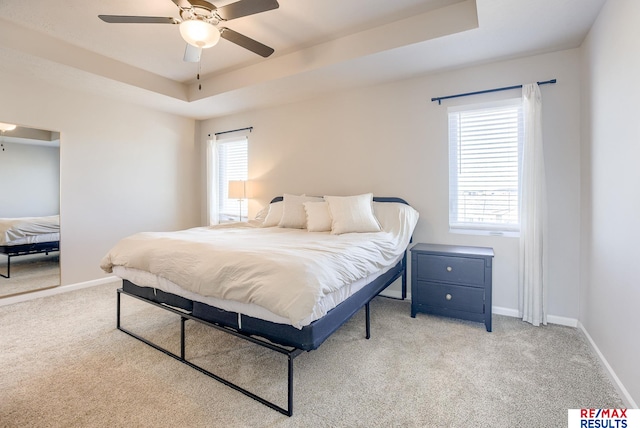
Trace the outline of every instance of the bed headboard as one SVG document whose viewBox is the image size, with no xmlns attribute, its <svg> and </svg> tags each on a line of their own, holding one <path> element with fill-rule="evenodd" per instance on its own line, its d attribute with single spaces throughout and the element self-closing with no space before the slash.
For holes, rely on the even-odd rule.
<svg viewBox="0 0 640 428">
<path fill-rule="evenodd" d="M 374 196 L 372 201 L 379 202 L 391 202 L 402 203 L 407 205 L 411 205 L 403 199 L 402 198 L 394 197 L 378 197 Z M 283 201 L 283 196 L 278 196 L 273 198 L 270 202 L 271 203 L 282 201 Z"/>
</svg>

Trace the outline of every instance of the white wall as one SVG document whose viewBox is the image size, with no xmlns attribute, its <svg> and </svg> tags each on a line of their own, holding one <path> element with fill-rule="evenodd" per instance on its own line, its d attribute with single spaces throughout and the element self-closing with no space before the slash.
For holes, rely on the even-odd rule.
<svg viewBox="0 0 640 428">
<path fill-rule="evenodd" d="M 583 133 L 585 137 L 583 149 L 583 168 L 584 200 L 582 204 L 584 231 L 583 256 L 580 319 L 584 327 L 626 388 L 628 397 L 640 404 L 640 343 L 638 336 L 640 325 L 640 277 L 638 273 L 638 243 L 640 239 L 640 191 L 638 186 L 640 182 L 640 128 L 638 124 L 638 100 L 640 96 L 640 28 L 638 24 L 640 13 L 640 3 L 636 0 L 607 1 L 584 44 L 584 86 Z"/>
<path fill-rule="evenodd" d="M 0 151 L 0 217 L 50 216 L 59 214 L 59 178 L 60 164 L 59 149 L 55 147 L 6 142 L 4 142 L 4 151 Z"/>
<path fill-rule="evenodd" d="M 430 101 L 431 97 L 558 78 L 557 85 L 542 86 L 544 134 L 549 187 L 551 252 L 549 304 L 551 315 L 578 320 L 580 179 L 579 145 L 580 133 L 580 63 L 578 49 L 480 66 L 350 91 L 317 99 L 202 122 L 201 142 L 206 139 L 206 134 L 247 126 L 255 127 L 249 138 L 249 175 L 259 197 L 249 205 L 253 214 L 272 197 L 284 193 L 330 194 L 345 195 L 371 191 L 377 196 L 402 196 L 420 212 L 421 216 L 413 241 L 493 247 L 496 254 L 494 266 L 494 306 L 515 314 L 518 305 L 517 272 L 518 239 L 461 235 L 448 233 L 448 175 L 447 106 L 520 96 L 519 90 L 446 101 L 441 106 Z"/>
<path fill-rule="evenodd" d="M 134 232 L 145 230 L 169 230 L 199 225 L 199 199 L 200 183 L 197 168 L 199 154 L 194 137 L 196 130 L 195 121 L 104 98 L 56 87 L 48 83 L 0 70 L 0 119 L 35 128 L 61 131 L 60 159 L 61 181 L 60 213 L 61 217 L 61 264 L 63 285 L 101 278 L 105 275 L 99 268 L 100 260 L 118 239 Z"/>
</svg>

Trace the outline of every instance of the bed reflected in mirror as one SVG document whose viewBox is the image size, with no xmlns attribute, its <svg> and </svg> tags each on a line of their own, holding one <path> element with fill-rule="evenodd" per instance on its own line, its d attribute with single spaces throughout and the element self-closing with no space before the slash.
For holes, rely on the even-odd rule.
<svg viewBox="0 0 640 428">
<path fill-rule="evenodd" d="M 60 230 L 59 223 L 60 201 L 60 136 L 58 132 L 31 128 L 0 121 L 0 297 L 7 297 L 53 287 L 60 285 Z"/>
</svg>

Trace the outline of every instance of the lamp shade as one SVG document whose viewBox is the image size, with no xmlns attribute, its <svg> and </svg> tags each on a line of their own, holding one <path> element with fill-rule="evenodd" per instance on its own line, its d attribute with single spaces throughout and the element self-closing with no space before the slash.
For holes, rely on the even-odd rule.
<svg viewBox="0 0 640 428">
<path fill-rule="evenodd" d="M 228 197 L 231 199 L 246 199 L 246 181 L 238 180 L 233 180 L 229 181 L 228 192 Z"/>
<path fill-rule="evenodd" d="M 209 48 L 217 44 L 220 38 L 220 32 L 213 24 L 197 19 L 189 19 L 191 20 L 186 20 L 180 23 L 179 28 L 181 35 L 186 42 L 196 47 L 203 48 Z"/>
<path fill-rule="evenodd" d="M 15 129 L 16 129 L 17 125 L 13 124 L 5 123 L 0 122 L 0 131 L 11 131 Z"/>
</svg>

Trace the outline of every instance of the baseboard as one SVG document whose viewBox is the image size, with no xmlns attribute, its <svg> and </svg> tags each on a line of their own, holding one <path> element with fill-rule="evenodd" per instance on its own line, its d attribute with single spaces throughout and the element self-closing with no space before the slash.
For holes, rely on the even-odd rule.
<svg viewBox="0 0 640 428">
<path fill-rule="evenodd" d="M 551 315 L 548 315 L 547 318 L 548 323 L 566 326 L 573 327 L 577 327 L 578 323 L 577 319 Z M 493 306 L 492 311 L 493 314 L 502 315 L 512 317 L 521 318 L 518 310 L 509 308 L 499 307 Z"/>
<path fill-rule="evenodd" d="M 547 318 L 548 323 L 566 326 L 577 328 L 578 324 L 578 320 L 576 319 L 552 315 L 548 315 Z M 516 309 L 494 306 L 493 305 L 492 310 L 492 314 L 507 316 L 517 318 L 521 318 L 518 310 Z"/>
<path fill-rule="evenodd" d="M 591 346 L 597 355 L 600 361 L 603 365 L 607 373 L 625 402 L 627 408 L 633 408 L 637 410 L 638 406 L 620 380 L 617 376 L 612 368 L 604 356 L 601 352 L 598 347 L 581 322 L 578 322 L 578 328 L 581 330 L 588 340 Z"/>
<path fill-rule="evenodd" d="M 387 288 L 380 293 L 380 296 L 392 298 L 397 299 L 402 299 L 402 294 L 401 290 L 396 290 Z M 408 297 L 407 300 L 411 300 Z"/>
<path fill-rule="evenodd" d="M 100 285 L 119 280 L 119 278 L 115 276 L 109 276 L 109 277 L 67 285 L 54 287 L 47 289 L 13 296 L 4 298 L 0 298 L 0 306 L 4 306 L 27 301 L 59 294 L 90 287 Z"/>
<path fill-rule="evenodd" d="M 518 310 L 514 309 L 501 307 L 493 306 L 492 309 L 492 313 L 494 314 L 507 316 L 511 317 L 520 318 L 518 311 Z"/>
<path fill-rule="evenodd" d="M 548 323 L 556 324 L 566 326 L 572 327 L 576 328 L 578 325 L 578 320 L 576 319 L 570 318 L 551 315 L 548 315 L 547 318 Z"/>
</svg>

